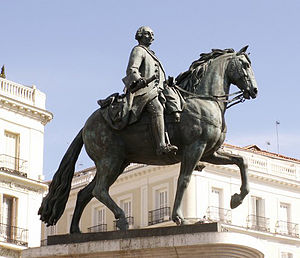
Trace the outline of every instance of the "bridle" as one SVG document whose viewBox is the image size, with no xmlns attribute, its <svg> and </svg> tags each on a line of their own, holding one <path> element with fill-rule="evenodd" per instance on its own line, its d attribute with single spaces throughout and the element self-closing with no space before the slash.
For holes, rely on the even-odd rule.
<svg viewBox="0 0 300 258">
<path fill-rule="evenodd" d="M 244 70 L 243 65 L 245 64 L 249 65 L 251 62 L 247 54 L 245 53 L 241 53 L 234 56 L 236 57 L 240 55 L 244 55 L 248 62 L 248 63 L 233 57 L 230 61 L 230 64 L 228 68 L 230 76 L 233 80 L 233 84 L 238 85 L 237 81 L 242 80 L 243 85 L 246 85 L 246 89 L 242 90 L 241 91 L 244 95 L 245 91 L 245 90 L 249 91 L 249 82 L 251 81 L 247 72 Z M 239 65 L 238 62 L 240 62 L 243 64 L 241 65 Z M 238 76 L 234 76 L 234 75 L 236 72 Z"/>
<path fill-rule="evenodd" d="M 190 92 L 183 89 L 176 85 L 172 87 L 174 87 L 181 92 L 182 92 L 189 95 L 189 97 L 187 97 L 187 99 L 196 98 L 215 101 L 219 104 L 219 102 L 230 104 L 231 105 L 227 105 L 226 109 L 227 109 L 239 103 L 243 103 L 245 100 L 243 93 L 241 90 L 230 94 L 227 94 L 219 96 L 212 96 L 202 95 Z M 231 99 L 227 99 L 228 97 L 232 97 L 230 96 L 236 96 Z"/>
<path fill-rule="evenodd" d="M 244 91 L 242 90 L 230 94 L 226 94 L 219 96 L 212 96 L 202 95 L 190 92 L 183 89 L 175 85 L 174 87 L 181 92 L 185 93 L 185 94 L 189 95 L 188 99 L 192 98 L 196 98 L 209 100 L 216 101 L 219 105 L 220 101 L 222 103 L 227 103 L 226 109 L 228 109 L 233 106 L 237 104 L 245 102 Z M 235 79 L 238 80 L 243 80 L 243 84 L 247 85 L 247 91 L 248 89 L 249 82 L 250 80 L 248 75 L 241 66 L 237 64 L 239 60 L 236 58 L 232 58 L 230 64 L 228 68 L 229 69 L 229 73 L 232 75 L 231 78 L 234 78 L 233 74 L 236 72 L 238 73 L 238 78 Z M 251 62 L 249 58 L 246 53 L 242 53 L 238 55 L 244 55 L 249 63 L 251 64 Z M 233 97 L 232 99 L 228 99 L 229 97 Z M 237 56 L 236 54 L 235 57 Z"/>
</svg>

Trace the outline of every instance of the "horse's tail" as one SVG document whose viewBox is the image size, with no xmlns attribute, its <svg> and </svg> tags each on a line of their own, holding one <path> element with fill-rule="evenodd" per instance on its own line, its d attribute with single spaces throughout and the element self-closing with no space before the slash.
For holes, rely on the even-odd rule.
<svg viewBox="0 0 300 258">
<path fill-rule="evenodd" d="M 83 145 L 82 132 L 82 128 L 69 147 L 62 160 L 57 171 L 54 176 L 52 181 L 49 187 L 49 191 L 47 195 L 43 199 L 41 206 L 38 212 L 41 220 L 49 226 L 51 225 L 55 225 L 63 213 L 67 202 L 71 187 L 71 184 L 75 168 L 75 164 L 77 160 Z"/>
</svg>

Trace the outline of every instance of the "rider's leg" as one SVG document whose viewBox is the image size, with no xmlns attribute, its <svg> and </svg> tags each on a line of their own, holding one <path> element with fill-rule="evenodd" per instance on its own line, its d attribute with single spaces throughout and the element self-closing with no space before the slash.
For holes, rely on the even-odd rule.
<svg viewBox="0 0 300 258">
<path fill-rule="evenodd" d="M 179 149 L 175 146 L 170 144 L 166 144 L 165 139 L 165 128 L 164 124 L 163 107 L 159 101 L 157 96 L 147 104 L 146 107 L 147 110 L 151 115 L 152 130 L 153 132 L 157 147 L 157 154 L 167 153 L 172 152 L 174 153 Z"/>
<path fill-rule="evenodd" d="M 160 96 L 160 98 L 162 94 L 165 101 L 166 111 L 169 114 L 173 114 L 175 121 L 176 122 L 180 122 L 180 114 L 183 110 L 183 105 L 184 107 L 185 102 L 179 91 L 177 90 L 173 87 L 165 86 Z"/>
</svg>

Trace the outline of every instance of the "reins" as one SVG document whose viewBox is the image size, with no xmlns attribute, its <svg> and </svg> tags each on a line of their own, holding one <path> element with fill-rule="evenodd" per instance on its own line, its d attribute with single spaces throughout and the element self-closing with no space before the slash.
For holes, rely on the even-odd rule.
<svg viewBox="0 0 300 258">
<path fill-rule="evenodd" d="M 172 87 L 174 87 L 178 90 L 191 96 L 191 97 L 188 98 L 198 98 L 202 99 L 211 100 L 218 102 L 221 102 L 229 104 L 226 108 L 227 109 L 239 103 L 243 103 L 245 100 L 244 96 L 243 98 L 243 93 L 242 91 L 238 91 L 230 94 L 226 94 L 221 96 L 209 96 L 196 94 L 185 90 L 176 85 Z M 230 100 L 226 98 L 231 96 L 235 96 L 234 98 L 230 99 Z M 238 95 L 236 96 L 234 95 Z"/>
</svg>

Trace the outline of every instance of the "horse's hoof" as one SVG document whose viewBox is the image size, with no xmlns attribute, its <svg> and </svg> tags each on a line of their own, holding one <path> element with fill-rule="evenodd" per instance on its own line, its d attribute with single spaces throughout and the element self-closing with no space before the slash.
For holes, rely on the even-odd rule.
<svg viewBox="0 0 300 258">
<path fill-rule="evenodd" d="M 190 225 L 192 223 L 187 220 L 183 219 L 182 221 L 181 219 L 181 226 L 188 225 Z"/>
<path fill-rule="evenodd" d="M 126 219 L 127 218 L 121 218 L 117 220 L 116 223 L 117 229 L 118 227 L 121 231 L 125 231 L 129 229 L 129 225 Z"/>
<path fill-rule="evenodd" d="M 242 202 L 243 201 L 240 195 L 236 193 L 235 194 L 231 196 L 231 200 L 230 205 L 231 209 L 233 209 L 239 206 Z"/>
<path fill-rule="evenodd" d="M 177 225 L 178 226 L 189 225 L 190 223 L 190 222 L 184 219 L 179 217 L 180 216 L 176 216 L 172 219 Z"/>
<path fill-rule="evenodd" d="M 176 216 L 171 219 L 179 226 L 180 225 L 181 225 L 182 220 L 181 219 L 179 216 Z"/>
</svg>

